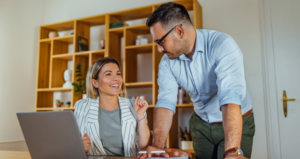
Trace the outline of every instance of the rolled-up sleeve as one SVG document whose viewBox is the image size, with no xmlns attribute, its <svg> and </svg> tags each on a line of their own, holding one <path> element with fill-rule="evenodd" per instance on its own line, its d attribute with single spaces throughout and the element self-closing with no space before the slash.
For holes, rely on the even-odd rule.
<svg viewBox="0 0 300 159">
<path fill-rule="evenodd" d="M 157 81 L 159 86 L 158 95 L 158 100 L 155 108 L 161 108 L 159 107 L 166 108 L 173 111 L 175 114 L 176 108 L 177 98 L 178 90 L 178 86 L 177 82 L 172 73 L 171 70 L 168 57 L 166 56 L 167 55 L 163 56 L 159 65 L 159 70 L 158 77 Z"/>
<path fill-rule="evenodd" d="M 219 44 L 219 48 L 215 48 L 215 61 L 216 66 L 215 68 L 215 72 L 217 76 L 218 94 L 219 102 L 219 106 L 227 104 L 236 104 L 241 106 L 242 102 L 246 95 L 246 84 L 244 75 L 244 71 L 243 56 L 241 51 L 239 47 L 235 41 L 229 35 L 223 34 L 218 37 L 215 43 Z"/>
</svg>

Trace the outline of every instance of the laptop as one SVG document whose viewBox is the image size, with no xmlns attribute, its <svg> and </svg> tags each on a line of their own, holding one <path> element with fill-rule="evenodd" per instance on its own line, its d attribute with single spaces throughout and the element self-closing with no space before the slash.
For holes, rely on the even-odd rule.
<svg viewBox="0 0 300 159">
<path fill-rule="evenodd" d="M 81 139 L 78 127 L 77 126 L 74 115 L 72 111 L 49 111 L 47 112 L 25 112 L 17 113 L 17 116 L 32 159 L 87 159 Z"/>
</svg>

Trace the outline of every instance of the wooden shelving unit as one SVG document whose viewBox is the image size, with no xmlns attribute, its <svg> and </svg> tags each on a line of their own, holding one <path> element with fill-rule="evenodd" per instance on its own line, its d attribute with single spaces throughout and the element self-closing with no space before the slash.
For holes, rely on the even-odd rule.
<svg viewBox="0 0 300 159">
<path fill-rule="evenodd" d="M 161 4 L 152 5 L 136 8 L 110 13 L 65 21 L 40 26 L 37 78 L 36 93 L 36 111 L 72 110 L 74 110 L 74 103 L 81 99 L 81 94 L 77 96 L 72 88 L 61 88 L 65 81 L 63 76 L 64 72 L 71 64 L 73 69 L 72 74 L 72 82 L 77 81 L 78 77 L 75 76 L 76 67 L 81 61 L 83 74 L 86 74 L 89 66 L 96 60 L 105 57 L 112 57 L 116 59 L 120 62 L 122 71 L 123 78 L 125 85 L 128 89 L 136 88 L 140 89 L 147 88 L 152 90 L 152 101 L 148 101 L 149 105 L 149 109 L 147 110 L 150 129 L 152 130 L 155 103 L 157 102 L 158 88 L 157 80 L 158 66 L 163 55 L 157 51 L 157 46 L 153 41 L 148 41 L 148 44 L 142 45 L 135 45 L 135 41 L 139 35 L 143 35 L 150 34 L 150 29 L 146 27 L 146 24 L 140 24 L 132 26 L 126 26 L 118 28 L 110 29 L 110 24 L 115 22 L 128 21 L 146 18 Z M 90 40 L 90 29 L 95 26 L 105 26 L 105 49 L 99 50 L 92 50 L 79 52 L 78 45 L 78 37 L 80 36 Z M 193 11 L 193 20 L 195 28 L 202 29 L 202 9 L 197 0 L 180 0 L 172 2 L 183 4 L 189 11 Z M 152 56 L 152 64 L 147 68 L 152 68 L 150 74 L 153 76 L 147 81 L 139 81 L 138 76 L 138 55 L 145 54 Z M 53 108 L 54 92 L 71 92 L 71 107 Z M 167 141 L 167 147 L 178 148 L 178 115 L 174 114 L 173 123 Z M 49 31 L 72 31 L 74 34 L 53 38 L 48 38 Z M 192 107 L 194 104 L 181 104 L 176 107 L 181 108 Z M 121 41 L 122 37 L 124 41 L 123 48 Z M 69 50 L 71 45 L 72 51 Z"/>
</svg>

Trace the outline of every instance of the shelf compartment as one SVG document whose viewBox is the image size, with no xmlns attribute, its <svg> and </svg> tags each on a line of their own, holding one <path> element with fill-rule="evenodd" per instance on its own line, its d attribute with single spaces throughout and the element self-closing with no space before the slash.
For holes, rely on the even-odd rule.
<svg viewBox="0 0 300 159">
<path fill-rule="evenodd" d="M 58 55 L 53 55 L 52 58 L 59 59 L 68 60 L 69 61 L 73 60 L 73 54 L 62 54 Z"/>
<path fill-rule="evenodd" d="M 107 47 L 107 51 L 105 56 L 108 56 L 116 59 L 119 63 L 122 68 L 123 63 L 122 65 L 121 50 L 121 44 L 122 46 L 121 40 L 123 36 L 124 30 L 125 29 L 121 29 L 119 33 L 119 31 L 108 31 L 108 43 L 112 45 L 105 46 Z M 117 29 L 119 29 L 118 27 Z M 113 30 L 115 30 L 114 28 Z"/>
<path fill-rule="evenodd" d="M 72 78 L 73 80 L 72 81 L 78 84 L 80 83 L 76 81 L 80 78 L 84 79 L 85 83 L 84 84 L 84 89 L 86 85 L 86 76 L 88 71 L 89 65 L 90 54 L 85 54 L 79 55 L 81 54 L 75 54 L 74 65 L 73 71 L 74 73 L 72 74 L 73 78 Z M 73 95 L 72 93 L 73 99 L 71 103 L 75 103 L 79 100 L 82 99 L 82 93 L 78 94 L 74 91 L 73 90 Z M 76 69 L 79 63 L 81 63 L 82 71 L 81 69 L 82 73 L 81 71 L 82 74 L 82 77 L 77 77 L 76 74 Z"/>
<path fill-rule="evenodd" d="M 68 69 L 72 70 L 72 67 L 70 65 L 72 65 L 73 64 L 69 62 L 73 62 L 73 55 L 64 56 L 63 54 L 63 56 L 59 56 L 55 58 L 52 58 L 52 63 L 51 80 L 51 88 L 61 88 L 65 82 L 64 77 L 64 73 L 66 69 Z M 68 57 L 71 56 L 72 56 L 72 58 Z M 69 64 L 69 67 L 68 66 Z"/>
<path fill-rule="evenodd" d="M 142 45 L 126 47 L 124 59 L 124 67 L 123 76 L 126 84 L 127 83 L 143 82 L 148 81 L 153 81 L 152 75 L 153 71 L 152 66 L 153 65 L 152 58 L 152 47 L 151 43 L 146 45 Z M 148 74 L 141 76 L 143 73 L 144 75 L 146 71 Z"/>
<path fill-rule="evenodd" d="M 39 108 L 53 108 L 53 92 L 45 91 L 47 92 L 37 92 L 37 102 L 36 109 Z"/>
<path fill-rule="evenodd" d="M 126 27 L 125 32 L 126 41 L 125 46 L 135 46 L 136 42 L 136 40 L 140 34 L 141 35 L 150 34 L 150 29 L 145 25 L 147 24 L 143 24 L 134 26 Z M 150 42 L 151 44 L 152 40 L 152 39 L 147 42 L 151 41 Z"/>
<path fill-rule="evenodd" d="M 100 50 L 96 51 L 92 51 L 91 54 L 91 61 L 90 65 L 95 61 L 101 59 L 105 57 L 105 51 L 103 50 Z"/>
<path fill-rule="evenodd" d="M 50 70 L 51 50 L 51 43 L 45 42 L 40 42 L 39 50 L 38 69 L 38 70 L 37 88 L 49 88 L 49 74 Z"/>
<path fill-rule="evenodd" d="M 67 21 L 61 22 L 49 24 L 40 26 L 40 39 L 47 39 L 49 35 L 49 32 L 52 31 L 58 31 L 56 32 L 62 31 L 73 30 L 74 28 L 74 20 L 71 20 Z"/>
<path fill-rule="evenodd" d="M 125 86 L 128 87 L 134 88 L 137 87 L 152 87 L 153 86 L 153 82 L 136 82 L 134 83 L 125 83 Z"/>
</svg>

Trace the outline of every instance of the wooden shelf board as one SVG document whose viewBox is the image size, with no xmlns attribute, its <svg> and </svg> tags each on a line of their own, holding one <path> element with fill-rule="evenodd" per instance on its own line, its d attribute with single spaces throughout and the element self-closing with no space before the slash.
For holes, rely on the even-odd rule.
<svg viewBox="0 0 300 159">
<path fill-rule="evenodd" d="M 193 107 L 193 103 L 188 103 L 190 104 L 177 104 L 176 107 Z"/>
<path fill-rule="evenodd" d="M 125 27 L 121 27 L 117 28 L 109 29 L 109 31 L 110 33 L 123 34 L 124 30 Z"/>
<path fill-rule="evenodd" d="M 150 29 L 145 25 L 147 24 L 139 24 L 141 25 L 128 26 L 124 28 L 127 30 L 129 30 L 137 34 L 150 34 Z"/>
<path fill-rule="evenodd" d="M 140 7 L 138 8 L 130 9 L 116 12 L 110 13 L 110 15 L 120 20 L 121 21 L 127 21 L 132 20 L 145 18 L 149 17 L 152 12 L 152 5 L 150 6 Z"/>
<path fill-rule="evenodd" d="M 76 110 L 72 107 L 62 107 L 60 108 L 36 108 L 36 111 L 40 111 L 53 110 Z"/>
<path fill-rule="evenodd" d="M 73 42 L 74 35 L 66 35 L 68 36 L 56 37 L 52 39 L 55 41 L 57 41 L 66 42 L 70 44 L 74 43 Z"/>
<path fill-rule="evenodd" d="M 42 39 L 41 38 L 40 43 L 44 43 L 51 44 L 51 41 L 53 40 L 49 39 Z"/>
<path fill-rule="evenodd" d="M 93 54 L 104 54 L 105 52 L 105 50 L 103 49 L 99 50 L 96 50 L 90 52 Z"/>
<path fill-rule="evenodd" d="M 90 52 L 91 51 L 85 51 L 83 52 L 77 52 L 76 51 L 75 56 L 89 56 Z"/>
<path fill-rule="evenodd" d="M 52 55 L 52 58 L 58 59 L 62 59 L 70 61 L 74 60 L 73 59 L 73 54 L 59 54 L 57 55 Z"/>
<path fill-rule="evenodd" d="M 129 51 L 127 50 L 133 51 L 137 53 L 148 53 L 152 52 L 152 50 L 153 44 L 151 43 L 143 45 L 135 45 L 127 46 L 125 47 L 127 51 Z"/>
<path fill-rule="evenodd" d="M 103 15 L 98 15 L 82 18 L 76 20 L 87 24 L 90 26 L 105 25 L 105 14 L 101 14 Z"/>
<path fill-rule="evenodd" d="M 74 28 L 74 20 L 70 20 L 66 21 L 54 23 L 43 25 L 40 27 L 45 28 L 52 30 L 59 31 L 73 30 Z"/>
<path fill-rule="evenodd" d="M 67 91 L 72 91 L 72 88 L 41 88 L 36 90 L 39 92 L 52 92 Z"/>
<path fill-rule="evenodd" d="M 51 43 L 51 40 L 59 41 L 64 42 L 71 43 L 69 44 L 73 43 L 73 39 L 74 35 L 65 35 L 67 36 L 58 37 L 50 38 L 40 39 L 40 42 L 47 43 Z"/>
<path fill-rule="evenodd" d="M 125 86 L 128 87 L 152 87 L 153 83 L 154 82 L 135 82 L 133 83 L 125 83 Z"/>
</svg>

